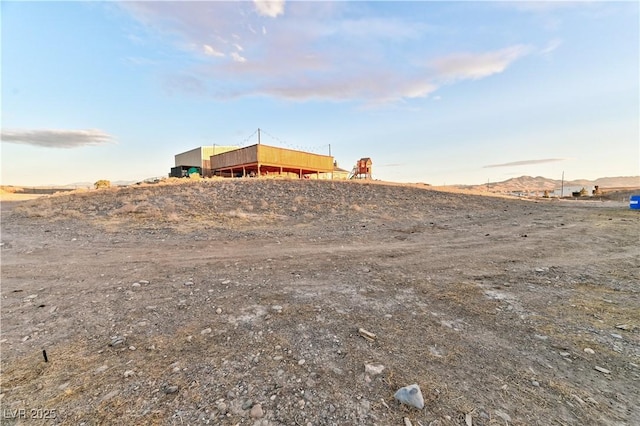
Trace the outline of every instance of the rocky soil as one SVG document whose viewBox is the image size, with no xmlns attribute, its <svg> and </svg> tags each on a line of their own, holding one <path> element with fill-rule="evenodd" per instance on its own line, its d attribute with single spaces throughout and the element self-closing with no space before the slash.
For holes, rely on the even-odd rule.
<svg viewBox="0 0 640 426">
<path fill-rule="evenodd" d="M 1 424 L 300 425 L 640 425 L 640 213 L 619 202 L 529 201 L 440 192 L 421 187 L 353 182 L 289 181 L 237 179 L 149 185 L 65 194 L 16 203 L 2 202 L 1 374 Z M 423 410 L 401 404 L 393 398 L 399 388 L 417 383 L 424 397 Z"/>
</svg>

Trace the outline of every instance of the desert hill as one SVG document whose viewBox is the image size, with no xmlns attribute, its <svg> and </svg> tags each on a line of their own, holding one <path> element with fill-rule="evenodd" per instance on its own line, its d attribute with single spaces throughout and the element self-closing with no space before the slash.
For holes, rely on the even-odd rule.
<svg viewBox="0 0 640 426">
<path fill-rule="evenodd" d="M 637 272 L 637 233 L 640 215 L 622 203 L 610 201 L 528 200 L 435 191 L 427 186 L 358 182 L 244 179 L 185 181 L 63 193 L 27 201 L 2 203 L 1 239 L 1 399 L 4 425 L 27 424 L 21 414 L 56 417 L 41 424 L 80 425 L 364 425 L 610 425 L 635 424 L 640 417 L 640 353 Z M 420 387 L 425 407 L 415 408 L 395 400 L 396 390 L 414 383 Z"/>
</svg>

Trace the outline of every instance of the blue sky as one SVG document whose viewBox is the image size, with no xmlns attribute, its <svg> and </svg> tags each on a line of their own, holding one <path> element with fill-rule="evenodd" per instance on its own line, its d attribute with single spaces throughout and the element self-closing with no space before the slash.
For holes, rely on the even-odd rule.
<svg viewBox="0 0 640 426">
<path fill-rule="evenodd" d="M 205 145 L 235 145 L 255 143 L 254 130 L 263 128 L 262 143 L 322 153 L 332 152 L 341 167 L 350 169 L 360 157 L 372 157 L 375 179 L 430 183 L 434 185 L 499 181 L 522 175 L 572 179 L 640 175 L 639 2 L 360 2 L 272 1 L 114 2 L 2 2 L 2 184 L 19 185 L 63 184 L 99 180 L 136 180 L 168 174 L 177 153 Z"/>
</svg>

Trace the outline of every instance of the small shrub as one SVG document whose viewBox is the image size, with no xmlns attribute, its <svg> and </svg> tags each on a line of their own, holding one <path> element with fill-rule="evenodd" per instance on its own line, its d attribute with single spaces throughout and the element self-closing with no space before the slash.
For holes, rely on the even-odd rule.
<svg viewBox="0 0 640 426">
<path fill-rule="evenodd" d="M 98 180 L 98 181 L 94 183 L 94 185 L 96 189 L 109 188 L 111 187 L 111 182 L 108 180 Z"/>
</svg>

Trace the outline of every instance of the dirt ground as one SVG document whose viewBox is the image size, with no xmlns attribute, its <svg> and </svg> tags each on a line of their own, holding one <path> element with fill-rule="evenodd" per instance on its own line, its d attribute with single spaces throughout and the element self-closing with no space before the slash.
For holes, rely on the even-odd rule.
<svg viewBox="0 0 640 426">
<path fill-rule="evenodd" d="M 152 185 L 72 193 L 27 201 L 2 203 L 1 244 L 1 420 L 3 424 L 320 425 L 406 425 L 476 425 L 640 425 L 640 213 L 617 201 L 579 202 L 551 200 L 530 201 L 442 192 L 423 187 L 366 183 L 237 179 Z M 421 410 L 394 401 L 395 390 L 414 383 L 420 385 L 426 406 Z M 377 336 L 369 341 L 360 334 L 360 327 Z"/>
</svg>

